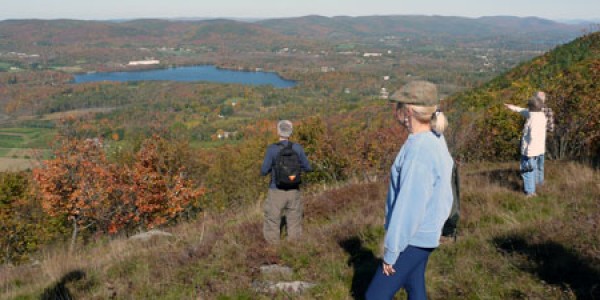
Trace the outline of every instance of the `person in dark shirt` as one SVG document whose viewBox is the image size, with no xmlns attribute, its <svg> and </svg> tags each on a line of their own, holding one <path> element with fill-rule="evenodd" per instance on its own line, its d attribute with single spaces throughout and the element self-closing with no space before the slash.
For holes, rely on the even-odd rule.
<svg viewBox="0 0 600 300">
<path fill-rule="evenodd" d="M 547 131 L 551 133 L 554 132 L 554 117 L 553 110 L 549 107 L 546 104 L 546 96 L 545 92 L 541 91 L 537 91 L 533 96 L 539 99 L 540 99 L 543 105 L 542 107 L 542 111 L 546 117 L 547 121 L 547 123 L 546 127 Z"/>
<path fill-rule="evenodd" d="M 277 188 L 273 171 L 275 161 L 281 149 L 290 143 L 289 138 L 293 130 L 293 124 L 288 120 L 278 121 L 277 130 L 279 137 L 279 142 L 268 146 L 261 169 L 261 175 L 265 176 L 271 173 L 268 195 L 264 205 L 264 215 L 263 234 L 266 241 L 272 244 L 278 244 L 280 241 L 280 229 L 282 217 L 286 216 L 287 232 L 287 240 L 293 240 L 298 238 L 302 235 L 303 202 L 299 188 L 283 190 Z M 296 143 L 292 143 L 292 148 L 297 154 L 301 170 L 309 173 L 312 169 L 304 151 L 302 146 Z"/>
</svg>

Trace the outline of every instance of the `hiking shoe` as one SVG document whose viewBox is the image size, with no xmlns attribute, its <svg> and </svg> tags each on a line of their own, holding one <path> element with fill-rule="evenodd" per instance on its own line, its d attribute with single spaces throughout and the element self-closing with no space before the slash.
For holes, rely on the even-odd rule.
<svg viewBox="0 0 600 300">
<path fill-rule="evenodd" d="M 531 194 L 526 194 L 525 198 L 530 198 L 537 197 L 537 194 L 535 193 L 529 193 Z"/>
</svg>

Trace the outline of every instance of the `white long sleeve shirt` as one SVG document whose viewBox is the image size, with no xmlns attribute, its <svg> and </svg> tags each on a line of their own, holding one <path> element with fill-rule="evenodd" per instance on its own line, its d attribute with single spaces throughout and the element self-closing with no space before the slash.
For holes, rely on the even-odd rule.
<svg viewBox="0 0 600 300">
<path fill-rule="evenodd" d="M 524 108 L 512 105 L 508 105 L 508 108 L 519 113 L 526 118 L 521 141 L 521 154 L 530 157 L 541 155 L 545 153 L 545 147 L 546 133 L 547 119 L 544 112 L 530 112 Z"/>
</svg>

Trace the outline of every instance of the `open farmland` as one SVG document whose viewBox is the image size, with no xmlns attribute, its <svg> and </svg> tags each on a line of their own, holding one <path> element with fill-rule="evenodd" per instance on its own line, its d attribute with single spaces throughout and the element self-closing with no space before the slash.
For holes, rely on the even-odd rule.
<svg viewBox="0 0 600 300">
<path fill-rule="evenodd" d="M 0 128 L 0 171 L 13 171 L 31 168 L 36 161 L 40 158 L 49 156 L 49 147 L 55 130 L 42 128 Z"/>
</svg>

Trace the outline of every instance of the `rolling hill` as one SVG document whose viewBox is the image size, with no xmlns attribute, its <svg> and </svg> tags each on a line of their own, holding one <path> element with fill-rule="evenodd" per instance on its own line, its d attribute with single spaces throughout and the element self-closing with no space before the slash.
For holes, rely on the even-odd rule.
<svg viewBox="0 0 600 300">
<path fill-rule="evenodd" d="M 582 27 L 578 25 L 569 25 L 537 18 L 499 17 L 486 17 L 477 19 L 437 16 L 382 16 L 360 17 L 337 17 L 307 16 L 296 18 L 263 20 L 256 22 L 243 22 L 223 19 L 217 20 L 183 21 L 156 20 L 152 19 L 117 22 L 67 20 L 8 20 L 0 22 L 0 35 L 4 42 L 0 46 L 2 51 L 19 51 L 39 47 L 84 45 L 89 47 L 102 44 L 121 47 L 130 44 L 161 46 L 168 45 L 172 46 L 204 41 L 209 36 L 213 35 L 234 38 L 241 44 L 246 40 L 275 41 L 279 40 L 289 42 L 289 37 L 313 40 L 325 40 L 333 38 L 339 40 L 370 37 L 377 38 L 390 35 L 430 38 L 452 36 L 458 39 L 488 39 L 494 36 L 510 36 L 537 37 L 553 42 L 569 40 L 580 34 Z"/>
<path fill-rule="evenodd" d="M 530 37 L 546 38 L 550 41 L 567 41 L 580 34 L 581 26 L 568 25 L 534 17 L 525 18 L 513 17 L 484 17 L 475 19 L 459 17 L 435 16 L 378 16 L 356 17 L 335 17 L 329 18 L 318 16 L 308 16 L 304 17 L 268 20 L 257 22 L 263 26 L 284 34 L 303 38 L 336 39 L 350 39 L 370 37 L 377 38 L 384 36 L 405 36 L 417 38 L 445 38 L 451 36 L 459 40 L 482 39 L 488 39 L 494 36 L 500 36 L 517 38 Z"/>
<path fill-rule="evenodd" d="M 282 39 L 286 41 L 286 37 L 270 30 L 254 24 L 227 20 L 213 20 L 190 22 L 177 22 L 162 20 L 136 20 L 119 23 L 94 21 L 62 20 L 11 20 L 0 22 L 0 36 L 12 42 L 16 48 L 10 51 L 24 51 L 20 48 L 27 48 L 32 46 L 45 47 L 43 46 L 53 47 L 82 45 L 88 47 L 103 45 L 119 47 L 131 47 L 131 45 L 146 46 L 172 46 L 203 42 L 213 36 L 223 36 L 227 38 L 234 38 L 242 44 L 245 40 L 254 40 L 258 39 L 264 41 Z"/>
</svg>

